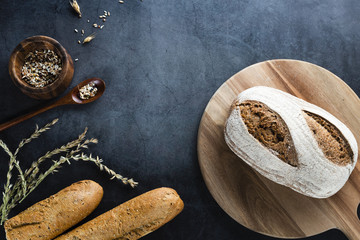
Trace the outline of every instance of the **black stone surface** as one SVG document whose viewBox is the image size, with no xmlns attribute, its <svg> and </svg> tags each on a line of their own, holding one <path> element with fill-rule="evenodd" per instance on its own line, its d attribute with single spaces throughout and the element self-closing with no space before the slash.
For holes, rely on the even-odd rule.
<svg viewBox="0 0 360 240">
<path fill-rule="evenodd" d="M 50 176 L 20 205 L 11 213 L 14 215 L 40 200 L 79 180 L 92 178 L 104 187 L 105 194 L 101 204 L 89 218 L 96 216 L 133 197 L 157 187 L 168 186 L 176 189 L 185 202 L 185 210 L 169 224 L 145 237 L 143 239 L 258 239 L 263 240 L 274 239 L 251 231 L 232 220 L 215 202 L 204 184 L 198 164 L 196 148 L 197 131 L 204 108 L 212 95 L 222 83 L 234 74 L 247 66 L 264 60 L 284 58 L 304 60 L 321 66 L 340 76 L 358 95 L 360 91 L 359 75 L 360 27 L 360 2 L 356 0 L 331 0 L 325 1 L 301 0 L 202 1 L 166 0 L 128 0 L 122 5 L 116 0 L 79 0 L 84 17 L 79 19 L 69 6 L 68 1 L 24 0 L 2 1 L 0 3 L 0 122 L 6 121 L 44 103 L 25 96 L 13 85 L 7 71 L 9 54 L 22 39 L 35 35 L 46 35 L 57 39 L 69 52 L 73 58 L 80 59 L 75 64 L 75 73 L 71 88 L 83 80 L 92 77 L 100 77 L 106 81 L 107 89 L 104 96 L 98 101 L 85 106 L 71 106 L 61 107 L 45 113 L 0 133 L 0 137 L 13 151 L 21 139 L 27 137 L 34 129 L 35 124 L 43 125 L 55 118 L 60 118 L 60 122 L 42 137 L 25 147 L 19 155 L 20 164 L 25 167 L 48 150 L 65 143 L 74 138 L 88 125 L 88 136 L 99 138 L 99 145 L 89 147 L 90 151 L 101 156 L 108 165 L 125 176 L 129 176 L 140 182 L 139 188 L 133 189 L 114 180 L 110 181 L 107 174 L 101 173 L 91 164 L 80 162 L 61 168 L 59 172 Z M 330 231 L 306 239 L 315 240 L 324 239 L 345 240 L 346 236 L 337 230 Z M 77 40 L 82 39 L 81 34 L 74 32 L 74 28 L 85 30 L 85 36 L 94 31 L 98 33 L 95 40 L 86 45 L 77 45 Z M 6 154 L 0 151 L 0 185 L 4 186 L 8 160 Z M 101 23 L 98 17 L 105 10 L 112 12 L 101 31 L 91 27 L 93 22 Z M 1 227 L 1 239 L 6 238 Z"/>
</svg>

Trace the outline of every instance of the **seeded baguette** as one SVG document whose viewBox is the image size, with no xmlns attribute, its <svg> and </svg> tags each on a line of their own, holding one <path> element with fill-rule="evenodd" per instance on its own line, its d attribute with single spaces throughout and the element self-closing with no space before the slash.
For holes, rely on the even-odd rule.
<svg viewBox="0 0 360 240">
<path fill-rule="evenodd" d="M 133 240 L 138 239 L 154 231 L 172 219 L 181 212 L 184 206 L 183 202 L 180 198 L 176 191 L 170 188 L 159 188 L 143 194 L 128 201 L 118 206 L 90 221 L 64 235 L 57 238 L 54 240 L 128 240 Z"/>
<path fill-rule="evenodd" d="M 7 240 L 49 240 L 54 238 L 62 233 L 82 220 L 92 212 L 97 207 L 101 200 L 103 195 L 103 190 L 101 186 L 95 182 L 90 180 L 84 180 L 75 183 L 53 195 L 33 205 L 24 211 L 12 218 L 6 221 L 4 225 Z"/>
</svg>

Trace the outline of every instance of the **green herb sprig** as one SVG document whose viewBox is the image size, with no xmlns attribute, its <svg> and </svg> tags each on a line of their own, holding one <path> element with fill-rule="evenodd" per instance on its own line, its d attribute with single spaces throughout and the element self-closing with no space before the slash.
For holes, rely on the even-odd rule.
<svg viewBox="0 0 360 240">
<path fill-rule="evenodd" d="M 37 125 L 33 134 L 28 138 L 22 140 L 18 146 L 14 153 L 12 153 L 4 142 L 0 139 L 0 146 L 9 156 L 9 167 L 6 176 L 6 181 L 2 195 L 2 203 L 0 206 L 0 225 L 2 225 L 7 219 L 10 212 L 17 204 L 22 202 L 31 192 L 35 190 L 42 181 L 50 174 L 57 172 L 60 167 L 65 163 L 70 164 L 71 160 L 90 162 L 94 163 L 100 170 L 108 173 L 111 177 L 111 180 L 115 178 L 132 187 L 135 187 L 139 184 L 132 179 L 126 178 L 122 176 L 103 164 L 103 160 L 97 156 L 95 158 L 82 152 L 82 150 L 87 149 L 89 144 L 95 144 L 99 142 L 96 138 L 86 139 L 87 128 L 78 137 L 78 138 L 60 147 L 48 152 L 33 162 L 29 168 L 23 171 L 19 163 L 16 158 L 21 148 L 40 136 L 44 132 L 48 130 L 59 121 L 57 118 L 40 129 Z M 44 172 L 40 174 L 40 164 L 47 160 L 52 160 L 53 164 Z M 12 183 L 13 170 L 17 170 L 18 176 L 14 183 Z M 55 156 L 58 160 L 54 160 Z"/>
</svg>

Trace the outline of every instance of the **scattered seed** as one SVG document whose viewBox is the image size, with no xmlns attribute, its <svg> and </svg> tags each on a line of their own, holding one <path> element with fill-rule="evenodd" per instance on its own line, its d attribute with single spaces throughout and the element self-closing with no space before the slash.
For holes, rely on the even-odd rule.
<svg viewBox="0 0 360 240">
<path fill-rule="evenodd" d="M 80 44 L 81 44 L 81 41 L 79 39 L 77 43 Z"/>
<path fill-rule="evenodd" d="M 108 11 L 107 15 L 110 16 L 110 12 Z"/>
<path fill-rule="evenodd" d="M 75 61 L 76 62 L 80 59 L 77 58 L 73 60 Z"/>
<path fill-rule="evenodd" d="M 90 21 L 88 18 L 87 22 L 89 23 Z"/>
<path fill-rule="evenodd" d="M 104 19 L 102 19 L 103 22 L 107 22 L 106 21 L 105 17 Z"/>
<path fill-rule="evenodd" d="M 124 2 L 125 1 L 119 0 L 119 3 L 123 4 Z"/>
<path fill-rule="evenodd" d="M 95 23 L 94 22 L 93 27 L 97 28 L 95 27 L 97 27 L 99 26 Z"/>
<path fill-rule="evenodd" d="M 69 2 L 72 7 L 76 12 L 76 14 L 77 12 L 80 18 L 81 16 L 81 14 L 80 7 L 76 0 L 70 0 Z"/>
<path fill-rule="evenodd" d="M 100 28 L 101 29 L 105 26 L 103 25 L 101 25 Z"/>
<path fill-rule="evenodd" d="M 83 29 L 81 31 L 82 36 L 83 34 L 84 36 L 84 32 L 85 33 Z"/>
<path fill-rule="evenodd" d="M 106 16 L 107 15 L 107 11 L 105 9 L 104 11 L 104 15 Z"/>
<path fill-rule="evenodd" d="M 73 30 L 77 33 L 79 31 L 76 29 Z"/>
<path fill-rule="evenodd" d="M 93 33 L 91 34 L 83 40 L 83 44 L 86 43 L 90 42 L 91 41 L 95 38 L 95 33 Z"/>
</svg>

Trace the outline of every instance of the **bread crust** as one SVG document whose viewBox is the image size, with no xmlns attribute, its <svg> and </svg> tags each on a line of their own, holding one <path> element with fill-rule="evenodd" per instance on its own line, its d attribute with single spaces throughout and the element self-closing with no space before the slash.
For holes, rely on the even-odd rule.
<svg viewBox="0 0 360 240">
<path fill-rule="evenodd" d="M 345 125 L 332 115 L 323 109 L 282 91 L 268 87 L 258 86 L 246 90 L 239 94 L 235 101 L 238 106 L 232 106 L 232 110 L 225 126 L 225 140 L 232 151 L 253 168 L 264 176 L 275 182 L 286 186 L 302 194 L 316 198 L 326 198 L 331 196 L 341 189 L 346 182 L 355 166 L 358 156 L 358 148 L 356 140 L 352 133 Z M 241 116 L 240 104 L 245 101 L 256 101 L 264 104 L 279 115 L 284 121 L 288 129 L 295 148 L 298 164 L 294 167 L 279 159 L 273 151 L 263 145 L 250 134 Z M 335 127 L 341 132 L 342 137 L 351 150 L 351 161 L 330 161 L 323 150 L 329 139 L 316 138 L 304 116 L 304 111 L 319 116 Z M 314 125 L 315 129 L 321 125 Z M 323 141 L 321 144 L 317 141 Z"/>
<path fill-rule="evenodd" d="M 103 195 L 103 190 L 101 186 L 95 182 L 90 180 L 84 180 L 75 183 L 53 195 L 37 203 L 5 222 L 4 226 L 7 240 L 49 240 L 54 238 L 62 233 L 82 220 L 92 212 L 97 207 L 101 200 Z"/>
<path fill-rule="evenodd" d="M 183 202 L 180 198 L 176 191 L 170 188 L 159 188 L 143 194 L 128 201 L 99 216 L 98 217 L 67 233 L 55 239 L 56 240 L 116 240 L 133 240 L 138 239 L 154 231 L 172 219 L 181 212 L 184 206 Z"/>
</svg>

